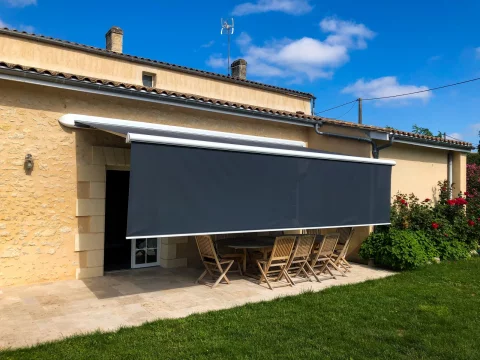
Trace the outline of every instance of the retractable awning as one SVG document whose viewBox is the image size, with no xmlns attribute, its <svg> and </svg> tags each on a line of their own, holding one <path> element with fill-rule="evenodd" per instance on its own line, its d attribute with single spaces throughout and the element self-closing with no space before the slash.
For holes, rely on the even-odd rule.
<svg viewBox="0 0 480 360">
<path fill-rule="evenodd" d="M 113 122 L 98 118 L 88 119 L 75 120 L 76 126 L 91 127 L 125 136 L 127 142 L 131 143 L 131 159 L 127 238 L 166 237 L 205 234 L 266 231 L 351 226 L 381 225 L 390 223 L 391 168 L 396 163 L 392 161 L 341 155 L 321 152 L 299 146 L 301 142 L 288 142 L 278 139 L 268 139 L 190 129 L 178 131 L 159 125 L 118 120 Z"/>
</svg>

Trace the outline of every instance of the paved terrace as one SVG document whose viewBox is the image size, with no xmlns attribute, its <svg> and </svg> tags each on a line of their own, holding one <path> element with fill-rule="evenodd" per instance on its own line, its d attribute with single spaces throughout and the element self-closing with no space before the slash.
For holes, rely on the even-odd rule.
<svg viewBox="0 0 480 360">
<path fill-rule="evenodd" d="M 346 277 L 339 277 L 321 282 L 304 282 L 293 287 L 279 287 L 270 291 L 264 283 L 261 287 L 252 279 L 242 278 L 235 274 L 228 275 L 232 285 L 219 285 L 215 290 L 203 285 L 195 285 L 194 281 L 202 271 L 198 269 L 182 269 L 170 270 L 159 268 L 140 269 L 111 273 L 103 277 L 85 280 L 71 280 L 35 285 L 0 288 L 0 348 L 9 347 L 21 347 L 58 339 L 80 333 L 92 332 L 96 330 L 111 331 L 123 326 L 136 326 L 145 322 L 165 318 L 180 318 L 196 313 L 229 308 L 247 303 L 273 299 L 280 296 L 296 295 L 306 290 L 320 291 L 331 286 L 349 284 L 385 277 L 394 273 L 361 265 L 353 264 L 352 272 Z"/>
</svg>

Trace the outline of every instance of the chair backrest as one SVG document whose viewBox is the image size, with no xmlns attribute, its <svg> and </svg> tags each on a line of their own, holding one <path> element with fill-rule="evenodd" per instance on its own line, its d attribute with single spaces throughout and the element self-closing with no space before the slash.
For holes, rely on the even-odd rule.
<svg viewBox="0 0 480 360">
<path fill-rule="evenodd" d="M 292 236 L 280 236 L 276 238 L 271 254 L 269 261 L 269 265 L 274 261 L 283 260 L 287 260 L 290 258 L 295 242 L 296 236 L 294 235 Z"/>
<path fill-rule="evenodd" d="M 323 229 L 307 229 L 303 231 L 305 232 L 303 233 L 308 234 L 312 234 L 316 235 L 321 234 L 321 230 Z"/>
<path fill-rule="evenodd" d="M 202 259 L 209 258 L 218 261 L 217 255 L 215 249 L 213 242 L 212 237 L 208 235 L 203 235 L 201 236 L 197 236 L 195 237 L 197 245 L 200 255 Z"/>
<path fill-rule="evenodd" d="M 352 227 L 347 227 L 345 228 L 340 228 L 336 230 L 340 235 L 338 243 L 341 244 L 346 244 L 350 239 L 354 231 L 354 228 Z"/>
<path fill-rule="evenodd" d="M 315 235 L 298 235 L 296 244 L 292 257 L 292 259 L 299 258 L 305 258 L 309 256 L 310 254 L 315 241 Z"/>
<path fill-rule="evenodd" d="M 334 251 L 340 235 L 339 233 L 331 233 L 326 235 L 325 235 L 323 240 L 319 248 L 318 253 L 323 256 L 330 256 L 332 255 Z"/>
<path fill-rule="evenodd" d="M 348 250 L 349 244 L 354 233 L 354 228 L 347 228 L 345 229 L 349 229 L 349 231 L 344 231 L 342 235 L 342 232 L 340 232 L 340 237 L 338 243 L 342 243 L 343 245 L 343 247 L 339 255 L 339 258 L 343 258 L 345 257 Z M 342 240 L 342 236 L 343 234 L 343 238 Z M 342 241 L 343 239 L 343 243 Z"/>
</svg>

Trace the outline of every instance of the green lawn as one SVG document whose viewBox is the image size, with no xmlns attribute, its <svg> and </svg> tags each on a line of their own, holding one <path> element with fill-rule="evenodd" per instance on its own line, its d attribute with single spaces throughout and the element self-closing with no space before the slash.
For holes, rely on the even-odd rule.
<svg viewBox="0 0 480 360">
<path fill-rule="evenodd" d="M 331 288 L 319 293 L 309 293 L 268 302 L 247 305 L 233 309 L 190 316 L 184 319 L 159 321 L 134 328 L 123 329 L 114 333 L 99 333 L 71 338 L 62 341 L 14 351 L 0 352 L 0 359 L 69 359 L 328 359 L 480 359 L 480 259 L 454 263 L 444 263 L 378 280 L 347 286 Z"/>
</svg>

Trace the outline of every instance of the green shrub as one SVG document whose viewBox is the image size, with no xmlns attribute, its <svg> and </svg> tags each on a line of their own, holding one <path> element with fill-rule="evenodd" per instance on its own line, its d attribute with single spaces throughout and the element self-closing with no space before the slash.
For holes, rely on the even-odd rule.
<svg viewBox="0 0 480 360">
<path fill-rule="evenodd" d="M 375 264 L 397 270 L 407 270 L 416 268 L 424 265 L 430 262 L 433 258 L 438 256 L 439 254 L 431 240 L 423 231 L 403 230 L 391 228 L 387 231 L 373 232 L 362 245 L 359 255 L 366 259 L 374 258 Z"/>
<path fill-rule="evenodd" d="M 478 250 L 480 234 L 480 166 L 470 164 L 467 168 L 468 177 L 468 192 L 460 192 L 457 197 L 453 197 L 453 187 L 449 187 L 447 181 L 438 181 L 438 199 L 435 201 L 429 198 L 421 200 L 413 194 L 408 195 L 399 193 L 393 198 L 391 209 L 391 225 L 377 227 L 375 233 L 371 234 L 363 244 L 360 250 L 360 255 L 365 259 L 374 259 L 376 264 L 399 270 L 413 269 L 428 263 L 434 258 L 438 257 L 442 260 L 456 260 L 468 258 L 471 250 Z"/>
</svg>

